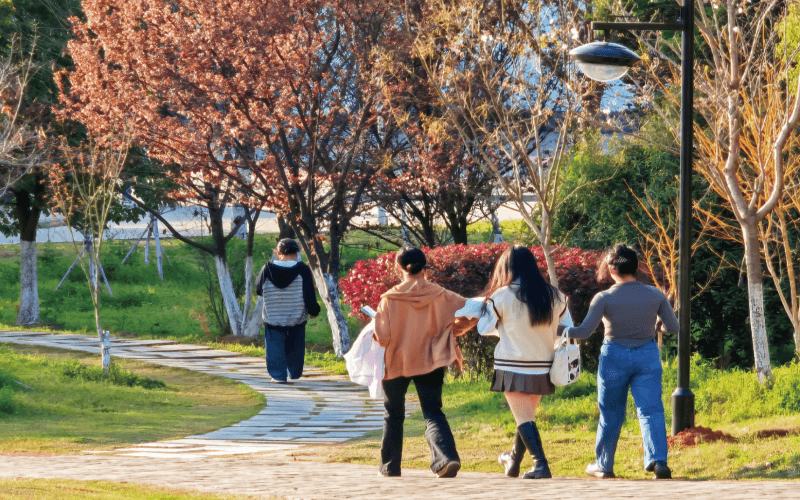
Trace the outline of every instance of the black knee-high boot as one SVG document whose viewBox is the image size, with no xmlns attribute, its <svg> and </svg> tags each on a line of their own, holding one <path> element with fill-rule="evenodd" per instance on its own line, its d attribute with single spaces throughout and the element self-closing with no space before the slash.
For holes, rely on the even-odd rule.
<svg viewBox="0 0 800 500">
<path fill-rule="evenodd" d="M 543 449 L 542 442 L 538 429 L 535 422 L 530 421 L 518 426 L 517 431 L 529 452 L 530 452 L 534 462 L 534 467 L 523 475 L 523 479 L 543 479 L 552 477 Z"/>
<path fill-rule="evenodd" d="M 515 478 L 519 476 L 520 472 L 520 466 L 523 459 L 526 447 L 518 431 L 515 435 L 515 440 L 511 452 L 504 452 L 499 456 L 498 461 L 504 468 L 506 476 Z"/>
</svg>

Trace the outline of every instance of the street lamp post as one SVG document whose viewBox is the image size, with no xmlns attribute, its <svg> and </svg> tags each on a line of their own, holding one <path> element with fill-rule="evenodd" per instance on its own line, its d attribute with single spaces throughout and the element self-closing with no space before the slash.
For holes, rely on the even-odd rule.
<svg viewBox="0 0 800 500">
<path fill-rule="evenodd" d="M 592 30 L 633 30 L 682 31 L 682 58 L 680 176 L 680 180 L 678 301 L 680 305 L 680 330 L 678 336 L 678 376 L 677 387 L 672 395 L 672 406 L 673 412 L 672 435 L 694 426 L 694 396 L 690 388 L 690 278 L 690 266 L 692 243 L 692 182 L 693 122 L 694 44 L 694 0 L 683 0 L 680 23 L 670 23 L 592 22 Z M 624 67 L 617 79 L 626 73 L 628 67 L 638 63 L 638 56 L 632 57 L 623 51 L 633 52 L 619 45 L 595 42 L 572 50 L 570 54 L 591 79 L 601 66 L 613 66 Z M 608 70 L 605 75 L 613 77 L 613 71 Z M 593 45 L 605 50 L 592 49 Z"/>
</svg>

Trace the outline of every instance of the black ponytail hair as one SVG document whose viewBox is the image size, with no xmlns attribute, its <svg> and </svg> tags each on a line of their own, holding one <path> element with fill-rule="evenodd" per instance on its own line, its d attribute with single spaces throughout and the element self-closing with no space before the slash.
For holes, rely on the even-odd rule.
<svg viewBox="0 0 800 500">
<path fill-rule="evenodd" d="M 415 275 L 418 274 L 427 267 L 427 260 L 425 254 L 418 248 L 410 246 L 404 246 L 399 249 L 396 255 L 396 261 L 400 266 L 402 268 L 411 275 Z"/>
</svg>

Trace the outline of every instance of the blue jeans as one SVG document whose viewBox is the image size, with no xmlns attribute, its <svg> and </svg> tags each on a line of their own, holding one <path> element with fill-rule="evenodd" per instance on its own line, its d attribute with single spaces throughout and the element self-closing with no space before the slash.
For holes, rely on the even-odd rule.
<svg viewBox="0 0 800 500">
<path fill-rule="evenodd" d="M 634 397 L 643 441 L 645 466 L 656 461 L 667 461 L 668 450 L 664 410 L 662 400 L 662 368 L 658 348 L 655 340 L 636 348 L 629 348 L 610 342 L 603 343 L 599 360 L 598 381 L 598 403 L 600 411 L 600 418 L 596 441 L 596 457 L 599 468 L 604 471 L 613 472 L 615 453 L 622 426 L 625 420 L 628 387 Z"/>
<path fill-rule="evenodd" d="M 287 375 L 294 380 L 302 376 L 304 364 L 305 346 L 305 321 L 301 324 L 289 327 L 276 327 L 265 324 L 265 339 L 267 370 L 272 378 L 279 381 L 287 381 Z"/>
</svg>

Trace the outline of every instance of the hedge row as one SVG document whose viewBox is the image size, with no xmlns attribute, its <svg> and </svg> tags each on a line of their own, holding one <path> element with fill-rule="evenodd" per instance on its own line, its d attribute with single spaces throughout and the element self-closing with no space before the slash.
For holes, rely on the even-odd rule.
<svg viewBox="0 0 800 500">
<path fill-rule="evenodd" d="M 497 259 L 508 246 L 504 244 L 456 245 L 423 249 L 428 259 L 428 276 L 431 281 L 466 297 L 478 296 L 487 284 Z M 585 317 L 591 298 L 599 291 L 608 288 L 609 283 L 598 283 L 596 277 L 596 266 L 601 255 L 600 251 L 563 247 L 557 247 L 554 252 L 559 289 L 569 297 L 570 311 L 577 323 Z M 394 268 L 395 252 L 389 252 L 374 259 L 359 261 L 340 282 L 340 288 L 345 302 L 349 304 L 354 314 L 364 317 L 360 310 L 365 304 L 377 309 L 381 295 L 400 282 L 400 277 Z M 460 340 L 467 367 L 472 376 L 489 376 L 493 365 L 494 340 L 481 338 L 473 331 Z M 594 335 L 589 341 L 584 343 L 583 354 L 586 369 L 595 370 L 602 336 Z M 547 274 L 544 257 L 541 247 L 531 247 L 543 275 L 547 279 Z"/>
</svg>

